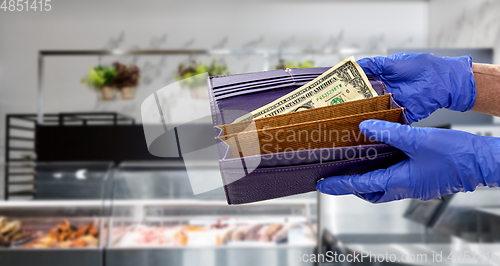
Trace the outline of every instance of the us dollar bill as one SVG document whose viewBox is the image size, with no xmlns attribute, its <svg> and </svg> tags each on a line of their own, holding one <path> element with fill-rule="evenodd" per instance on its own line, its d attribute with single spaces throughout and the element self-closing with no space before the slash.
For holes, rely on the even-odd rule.
<svg viewBox="0 0 500 266">
<path fill-rule="evenodd" d="M 369 82 L 367 77 L 361 68 L 356 62 L 354 57 L 350 57 L 331 68 L 313 80 L 282 97 L 250 113 L 236 119 L 233 123 L 247 121 L 259 118 L 267 117 L 310 109 L 320 107 L 377 96 L 377 94 Z"/>
</svg>

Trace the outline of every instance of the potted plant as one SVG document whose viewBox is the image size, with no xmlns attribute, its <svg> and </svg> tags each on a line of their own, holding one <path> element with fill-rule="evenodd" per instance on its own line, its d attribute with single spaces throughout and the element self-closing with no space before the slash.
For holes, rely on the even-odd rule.
<svg viewBox="0 0 500 266">
<path fill-rule="evenodd" d="M 114 69 L 115 67 L 116 74 L 114 79 L 112 83 L 120 92 L 123 100 L 128 100 L 134 98 L 135 94 L 138 84 L 140 76 L 140 71 L 138 67 L 134 65 L 129 65 L 129 66 L 116 62 L 113 65 Z"/>
<path fill-rule="evenodd" d="M 207 82 L 203 76 L 196 76 L 207 72 L 209 76 L 214 76 L 229 75 L 226 64 L 218 62 L 214 59 L 209 65 L 202 63 L 198 63 L 193 60 L 188 64 L 180 63 L 178 67 L 177 73 L 174 75 L 175 79 L 180 81 L 182 86 L 189 88 L 191 95 L 195 98 L 201 98 L 206 90 L 206 86 Z"/>
<path fill-rule="evenodd" d="M 81 80 L 82 83 L 91 86 L 97 90 L 100 94 L 102 100 L 110 100 L 114 99 L 115 95 L 115 90 L 112 86 L 112 83 L 116 74 L 115 68 L 111 67 L 95 66 L 97 67 L 90 67 L 88 76 Z"/>
<path fill-rule="evenodd" d="M 308 60 L 300 62 L 297 63 L 295 60 L 291 60 L 291 61 L 280 59 L 278 65 L 274 68 L 277 69 L 297 68 L 310 68 L 314 67 L 314 61 L 312 60 Z"/>
</svg>

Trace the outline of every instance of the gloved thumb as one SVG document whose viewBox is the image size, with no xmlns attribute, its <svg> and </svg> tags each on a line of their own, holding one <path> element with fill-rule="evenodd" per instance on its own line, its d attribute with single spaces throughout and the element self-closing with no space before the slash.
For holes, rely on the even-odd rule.
<svg viewBox="0 0 500 266">
<path fill-rule="evenodd" d="M 416 128 L 406 125 L 379 120 L 370 119 L 372 120 L 365 120 L 358 125 L 363 134 L 372 140 L 381 142 L 392 146 L 399 149 L 408 154 L 413 153 L 423 137 L 423 133 L 421 128 Z"/>
</svg>

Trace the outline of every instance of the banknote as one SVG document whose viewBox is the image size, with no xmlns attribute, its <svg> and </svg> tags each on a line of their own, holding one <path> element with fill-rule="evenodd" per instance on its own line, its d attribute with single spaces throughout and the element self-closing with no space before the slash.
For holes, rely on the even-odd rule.
<svg viewBox="0 0 500 266">
<path fill-rule="evenodd" d="M 367 77 L 361 68 L 356 62 L 354 57 L 350 57 L 331 68 L 313 80 L 282 97 L 250 113 L 236 119 L 233 123 L 252 120 L 254 119 L 272 116 L 320 107 L 377 96 L 377 94 L 372 87 Z M 291 74 L 293 75 L 293 69 Z"/>
</svg>

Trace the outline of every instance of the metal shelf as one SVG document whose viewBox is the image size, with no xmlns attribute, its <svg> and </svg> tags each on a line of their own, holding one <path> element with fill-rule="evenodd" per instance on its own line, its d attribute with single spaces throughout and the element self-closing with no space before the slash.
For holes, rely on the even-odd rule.
<svg viewBox="0 0 500 266">
<path fill-rule="evenodd" d="M 329 49 L 168 49 L 146 50 L 122 50 L 118 49 L 112 50 L 40 50 L 38 54 L 38 113 L 37 122 L 42 123 L 44 119 L 43 98 L 43 77 L 44 57 L 75 56 L 159 56 L 192 55 L 211 55 L 215 56 L 228 55 L 233 55 L 237 56 L 246 55 L 256 55 L 265 58 L 274 55 L 351 55 L 372 53 L 383 54 L 387 52 L 385 49 L 363 50 L 356 48 L 333 48 Z"/>
</svg>

